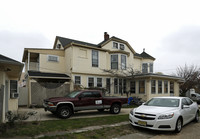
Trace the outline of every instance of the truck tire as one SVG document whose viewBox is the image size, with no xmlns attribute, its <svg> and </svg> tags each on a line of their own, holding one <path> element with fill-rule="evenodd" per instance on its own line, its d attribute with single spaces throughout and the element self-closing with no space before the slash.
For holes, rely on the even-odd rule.
<svg viewBox="0 0 200 139">
<path fill-rule="evenodd" d="M 57 115 L 61 118 L 65 119 L 70 117 L 72 114 L 72 109 L 68 106 L 63 106 L 59 107 L 57 111 Z"/>
<path fill-rule="evenodd" d="M 112 114 L 116 114 L 120 113 L 121 107 L 119 104 L 113 104 L 110 109 L 110 111 Z"/>
</svg>

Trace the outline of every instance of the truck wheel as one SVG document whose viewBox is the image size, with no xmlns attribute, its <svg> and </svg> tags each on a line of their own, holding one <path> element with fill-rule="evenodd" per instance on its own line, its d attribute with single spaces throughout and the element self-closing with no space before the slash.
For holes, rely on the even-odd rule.
<svg viewBox="0 0 200 139">
<path fill-rule="evenodd" d="M 121 107 L 119 104 L 113 104 L 110 109 L 110 111 L 112 114 L 116 114 L 120 113 Z"/>
<path fill-rule="evenodd" d="M 62 106 L 58 108 L 57 113 L 59 117 L 64 119 L 68 118 L 72 115 L 72 111 L 70 107 L 68 106 Z"/>
</svg>

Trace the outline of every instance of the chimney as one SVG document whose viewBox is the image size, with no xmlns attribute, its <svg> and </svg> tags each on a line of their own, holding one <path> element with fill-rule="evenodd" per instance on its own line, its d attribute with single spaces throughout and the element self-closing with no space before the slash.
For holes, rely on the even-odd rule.
<svg viewBox="0 0 200 139">
<path fill-rule="evenodd" d="M 108 32 L 104 32 L 104 41 L 107 41 L 109 38 L 109 34 L 106 33 Z"/>
</svg>

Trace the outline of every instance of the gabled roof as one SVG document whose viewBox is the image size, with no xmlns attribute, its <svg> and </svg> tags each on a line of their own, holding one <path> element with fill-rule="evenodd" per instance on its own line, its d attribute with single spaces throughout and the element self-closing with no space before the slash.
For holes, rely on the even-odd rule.
<svg viewBox="0 0 200 139">
<path fill-rule="evenodd" d="M 7 63 L 17 65 L 23 65 L 23 64 L 13 59 L 7 57 L 0 54 L 0 63 Z"/>
<path fill-rule="evenodd" d="M 69 44 L 73 43 L 77 43 L 78 44 L 92 46 L 98 48 L 100 48 L 100 46 L 95 44 L 85 42 L 72 39 L 62 37 L 58 36 L 56 36 L 56 40 L 59 40 L 61 43 L 63 47 L 64 47 Z M 55 45 L 54 43 L 54 50 L 56 46 Z"/>
<path fill-rule="evenodd" d="M 150 59 L 155 60 L 155 58 L 145 52 L 143 52 L 139 55 L 143 58 L 146 59 Z"/>
<path fill-rule="evenodd" d="M 115 41 L 120 42 L 126 44 L 129 49 L 135 54 L 136 52 L 134 50 L 127 41 L 124 40 L 114 36 L 113 35 L 110 39 L 102 41 L 102 42 L 97 45 L 100 45 L 102 48 L 104 46 L 111 41 Z"/>
</svg>

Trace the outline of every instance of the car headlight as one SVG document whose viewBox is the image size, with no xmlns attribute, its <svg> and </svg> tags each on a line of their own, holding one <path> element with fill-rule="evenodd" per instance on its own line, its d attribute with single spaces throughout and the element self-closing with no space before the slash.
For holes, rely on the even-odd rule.
<svg viewBox="0 0 200 139">
<path fill-rule="evenodd" d="M 174 115 L 174 113 L 169 113 L 171 114 L 164 114 L 159 116 L 158 119 L 169 119 L 173 117 Z"/>
<path fill-rule="evenodd" d="M 134 110 L 133 108 L 130 112 L 131 116 L 132 115 L 134 114 Z"/>
</svg>

